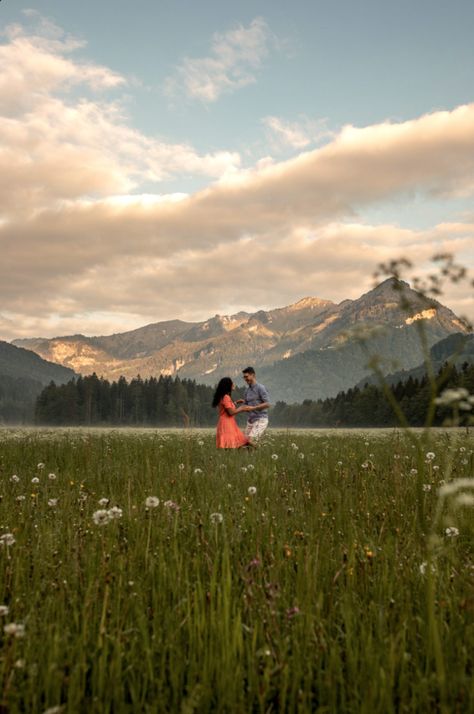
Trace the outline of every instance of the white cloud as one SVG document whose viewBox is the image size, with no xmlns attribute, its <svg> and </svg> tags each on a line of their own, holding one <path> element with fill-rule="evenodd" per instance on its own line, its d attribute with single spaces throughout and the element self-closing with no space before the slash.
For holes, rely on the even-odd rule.
<svg viewBox="0 0 474 714">
<path fill-rule="evenodd" d="M 314 121 L 303 115 L 296 121 L 290 121 L 274 116 L 268 116 L 263 118 L 262 122 L 266 130 L 269 143 L 274 150 L 281 150 L 289 147 L 293 149 L 304 149 L 326 137 L 334 136 L 327 128 L 325 120 Z"/>
<path fill-rule="evenodd" d="M 158 319 L 203 317 L 228 308 L 271 306 L 293 301 L 306 293 L 337 300 L 356 296 L 371 283 L 371 275 L 378 262 L 403 254 L 423 262 L 434 252 L 453 250 L 472 266 L 473 219 L 447 221 L 430 231 L 413 231 L 395 226 L 364 226 L 356 217 L 361 209 L 396 197 L 465 195 L 474 193 L 474 103 L 407 121 L 362 127 L 345 127 L 326 144 L 283 162 L 265 159 L 252 169 L 241 169 L 239 154 L 224 151 L 201 155 L 189 144 L 171 144 L 133 130 L 120 103 L 96 96 L 98 75 L 103 91 L 109 83 L 107 67 L 82 74 L 83 65 L 70 58 L 76 42 L 49 28 L 45 41 L 16 27 L 0 47 L 4 63 L 1 77 L 11 89 L 18 81 L 19 97 L 5 100 L 0 118 L 0 279 L 3 315 L 0 336 L 11 337 L 22 334 L 110 331 Z M 151 192 L 148 183 L 170 177 L 201 173 L 220 180 L 195 194 Z M 452 308 L 459 304 L 466 312 L 466 296 L 452 291 Z M 37 66 L 36 92 L 28 73 Z M 71 86 L 83 88 L 83 96 L 66 92 Z M 16 43 L 22 43 L 26 56 L 20 59 Z M 248 269 L 249 264 L 260 266 L 256 275 Z M 120 87 L 127 81 L 121 77 L 114 86 Z"/>
<path fill-rule="evenodd" d="M 240 25 L 233 29 L 224 33 L 214 33 L 209 56 L 198 58 L 185 57 L 166 82 L 165 92 L 170 96 L 183 93 L 190 98 L 208 103 L 216 101 L 221 94 L 235 91 L 256 81 L 256 74 L 263 63 L 276 39 L 264 19 L 258 16 L 247 27 Z"/>
</svg>

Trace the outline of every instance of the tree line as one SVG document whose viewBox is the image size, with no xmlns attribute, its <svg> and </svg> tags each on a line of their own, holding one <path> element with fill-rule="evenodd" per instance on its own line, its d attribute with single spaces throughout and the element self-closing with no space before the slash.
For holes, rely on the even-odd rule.
<svg viewBox="0 0 474 714">
<path fill-rule="evenodd" d="M 399 421 L 383 388 L 367 382 L 363 387 L 355 387 L 340 393 L 335 397 L 317 401 L 306 400 L 302 403 L 289 405 L 278 401 L 271 413 L 273 425 L 300 427 L 390 427 L 399 425 Z M 431 389 L 428 377 L 424 375 L 419 378 L 410 377 L 404 381 L 399 381 L 388 388 L 400 407 L 409 425 L 414 426 L 424 426 L 431 399 Z M 459 368 L 453 365 L 446 365 L 437 372 L 436 379 L 441 389 L 466 388 L 470 394 L 474 394 L 474 365 L 465 363 Z M 449 407 L 437 406 L 434 416 L 433 425 L 438 426 L 445 424 L 452 414 Z M 466 412 L 461 417 L 461 423 L 467 423 L 470 414 Z"/>
<path fill-rule="evenodd" d="M 168 427 L 175 426 L 214 426 L 218 416 L 211 405 L 214 389 L 209 386 L 197 384 L 195 380 L 175 378 L 168 376 L 153 377 L 143 380 L 140 376 L 128 382 L 124 377 L 112 382 L 94 375 L 76 378 L 63 385 L 49 384 L 36 399 L 35 423 L 51 425 L 119 425 Z M 356 387 L 340 393 L 335 397 L 322 400 L 305 400 L 300 404 L 290 404 L 280 401 L 271 409 L 271 425 L 282 427 L 387 427 L 398 425 L 398 420 L 383 389 L 367 382 L 363 387 Z M 411 426 L 420 426 L 424 424 L 431 397 L 428 377 L 410 378 L 388 387 L 401 408 Z M 437 378 L 444 388 L 465 387 L 470 393 L 474 393 L 474 366 L 466 363 L 459 368 L 446 366 L 438 372 Z M 434 420 L 435 425 L 442 425 L 451 412 L 445 407 L 437 407 Z"/>
</svg>

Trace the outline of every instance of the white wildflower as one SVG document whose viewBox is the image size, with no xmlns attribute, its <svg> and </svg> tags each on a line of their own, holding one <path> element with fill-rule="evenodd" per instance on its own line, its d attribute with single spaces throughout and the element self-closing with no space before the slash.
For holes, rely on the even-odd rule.
<svg viewBox="0 0 474 714">
<path fill-rule="evenodd" d="M 364 469 L 368 469 L 369 465 L 368 462 L 365 462 L 361 464 L 361 468 Z"/>
<path fill-rule="evenodd" d="M 95 524 L 100 526 L 108 524 L 110 522 L 111 518 L 109 511 L 101 509 L 94 512 L 92 517 Z"/>
<path fill-rule="evenodd" d="M 203 440 L 199 440 L 198 443 L 199 446 L 203 446 L 204 445 L 204 441 Z"/>
<path fill-rule="evenodd" d="M 41 480 L 37 477 L 33 477 L 31 480 L 31 483 L 36 484 L 38 484 L 40 481 Z"/>
<path fill-rule="evenodd" d="M 20 478 L 15 474 L 11 476 L 10 480 L 13 482 L 19 482 L 20 480 Z"/>
<path fill-rule="evenodd" d="M 298 455 L 298 457 L 300 460 L 304 460 L 305 456 L 304 453 L 300 452 Z"/>
<path fill-rule="evenodd" d="M 245 473 L 247 472 L 247 468 L 246 466 L 242 466 L 241 469 L 242 472 Z"/>
<path fill-rule="evenodd" d="M 4 625 L 4 630 L 5 634 L 13 636 L 16 638 L 22 638 L 25 633 L 25 628 L 24 624 L 20 623 L 16 623 L 12 622 Z"/>
<path fill-rule="evenodd" d="M 37 464 L 37 469 L 39 470 L 43 470 L 45 468 L 45 464 L 41 462 Z"/>
<path fill-rule="evenodd" d="M 110 499 L 104 497 L 100 499 L 99 498 L 98 504 L 103 508 L 104 508 L 109 504 L 110 500 Z"/>
<path fill-rule="evenodd" d="M 271 455 L 272 460 L 274 460 L 274 461 L 278 460 L 278 455 L 275 453 Z"/>
<path fill-rule="evenodd" d="M 419 571 L 421 575 L 425 575 L 427 571 L 428 565 L 427 561 L 423 561 L 420 565 L 419 567 Z M 431 573 L 434 574 L 436 573 L 436 568 L 434 564 L 435 563 L 431 563 Z"/>
<path fill-rule="evenodd" d="M 257 491 L 257 488 L 255 486 L 252 486 L 248 487 L 248 494 L 251 495 L 255 495 Z"/>
<path fill-rule="evenodd" d="M 296 451 L 298 450 L 298 447 L 296 443 L 292 443 L 291 446 L 292 449 Z"/>
<path fill-rule="evenodd" d="M 434 452 L 427 452 L 426 455 L 426 460 L 429 462 L 436 458 L 434 457 L 436 456 Z"/>
<path fill-rule="evenodd" d="M 48 501 L 48 506 L 52 507 L 56 507 L 58 502 L 58 498 L 50 498 Z"/>
<path fill-rule="evenodd" d="M 410 471 L 411 476 L 412 475 L 416 475 L 418 474 L 418 470 L 416 468 L 412 468 Z"/>
<path fill-rule="evenodd" d="M 461 506 L 474 506 L 474 496 L 470 494 L 461 494 L 457 496 L 455 501 L 456 505 Z"/>
<path fill-rule="evenodd" d="M 178 467 L 179 470 L 182 471 L 185 469 L 185 465 L 184 463 L 180 463 Z"/>
<path fill-rule="evenodd" d="M 450 526 L 445 529 L 445 535 L 450 538 L 459 536 L 459 529 L 453 526 Z"/>
<path fill-rule="evenodd" d="M 16 499 L 18 502 L 22 502 L 22 501 L 26 500 L 26 496 L 24 495 L 20 495 L 16 497 Z"/>
<path fill-rule="evenodd" d="M 202 474 L 203 472 L 201 468 L 195 468 L 194 470 L 194 474 Z"/>
<path fill-rule="evenodd" d="M 448 496 L 458 492 L 465 489 L 474 489 L 474 478 L 460 478 L 452 481 L 442 486 L 439 491 L 440 496 Z"/>
<path fill-rule="evenodd" d="M 210 518 L 211 523 L 216 524 L 221 524 L 223 521 L 223 516 L 221 513 L 215 512 L 216 513 L 211 513 Z"/>
<path fill-rule="evenodd" d="M 0 605 L 0 616 L 7 616 L 9 613 L 9 607 L 5 605 Z"/>
<path fill-rule="evenodd" d="M 114 506 L 107 510 L 111 520 L 114 519 L 119 519 L 122 517 L 123 513 L 122 509 L 117 506 Z"/>
<path fill-rule="evenodd" d="M 428 492 L 431 491 L 431 485 L 429 484 L 423 484 L 423 490 L 424 492 Z"/>
<path fill-rule="evenodd" d="M 152 509 L 158 507 L 160 503 L 160 499 L 154 496 L 150 496 L 146 498 L 145 503 L 146 508 Z"/>
<path fill-rule="evenodd" d="M 57 475 L 54 473 L 49 473 L 48 475 L 48 479 L 51 480 L 55 480 L 57 479 Z"/>
<path fill-rule="evenodd" d="M 0 536 L 0 546 L 10 546 L 14 544 L 16 542 L 14 537 L 12 533 L 6 533 Z"/>
<path fill-rule="evenodd" d="M 247 467 L 248 470 L 254 470 L 254 468 L 255 468 L 253 464 L 249 464 Z"/>
<path fill-rule="evenodd" d="M 435 399 L 435 404 L 440 405 L 447 406 L 454 405 L 458 403 L 463 400 L 469 400 L 470 395 L 467 389 L 463 388 L 458 388 L 456 389 L 446 389 L 442 392 L 440 396 Z"/>
</svg>

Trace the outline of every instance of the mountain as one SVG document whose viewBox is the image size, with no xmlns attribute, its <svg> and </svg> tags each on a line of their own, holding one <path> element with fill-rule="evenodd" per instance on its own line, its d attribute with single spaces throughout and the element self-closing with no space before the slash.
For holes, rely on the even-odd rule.
<svg viewBox="0 0 474 714">
<path fill-rule="evenodd" d="M 434 372 L 437 373 L 443 366 L 447 362 L 461 368 L 464 363 L 474 364 L 474 334 L 464 334 L 459 332 L 450 335 L 433 345 L 430 350 L 430 361 L 433 367 Z M 399 382 L 405 382 L 411 377 L 414 379 L 421 379 L 426 373 L 426 369 L 422 354 L 420 362 L 416 367 L 390 373 L 385 376 L 386 382 L 394 386 Z M 371 375 L 369 378 L 361 380 L 357 386 L 361 388 L 365 383 L 376 384 L 377 380 Z"/>
<path fill-rule="evenodd" d="M 73 371 L 63 366 L 46 361 L 32 351 L 15 346 L 0 340 L 0 423 L 4 421 L 13 422 L 23 422 L 32 420 L 35 400 L 45 385 L 53 381 L 59 384 L 69 381 L 74 375 Z"/>
<path fill-rule="evenodd" d="M 78 335 L 45 339 L 40 338 L 17 340 L 13 343 L 33 350 L 44 358 L 69 367 L 83 374 L 94 372 L 110 379 L 165 374 L 191 378 L 206 384 L 214 384 L 222 376 L 240 377 L 241 369 L 249 364 L 257 366 L 260 380 L 267 380 L 274 399 L 297 400 L 331 395 L 354 384 L 369 372 L 366 367 L 367 357 L 358 339 L 360 331 L 376 331 L 368 340 L 370 352 L 376 351 L 384 358 L 394 358 L 398 363 L 385 366 L 387 372 L 399 368 L 410 369 L 421 361 L 418 333 L 418 326 L 424 326 L 429 347 L 454 332 L 466 330 L 453 312 L 436 301 L 428 302 L 406 284 L 389 279 L 355 300 L 345 300 L 339 304 L 314 297 L 307 297 L 287 307 L 253 313 L 240 312 L 230 316 L 217 315 L 203 322 L 192 323 L 175 320 L 156 323 L 128 332 L 108 336 L 92 337 Z M 407 312 L 400 305 L 400 286 L 412 305 Z"/>
</svg>

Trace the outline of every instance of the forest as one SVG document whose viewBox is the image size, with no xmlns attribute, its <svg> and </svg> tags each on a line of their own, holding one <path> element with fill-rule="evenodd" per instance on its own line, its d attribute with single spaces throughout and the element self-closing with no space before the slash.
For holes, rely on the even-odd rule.
<svg viewBox="0 0 474 714">
<path fill-rule="evenodd" d="M 38 396 L 35 409 L 35 423 L 45 425 L 118 425 L 166 427 L 213 426 L 218 418 L 216 412 L 211 406 L 213 387 L 198 384 L 193 380 L 162 376 L 143 380 L 139 376 L 129 381 L 122 377 L 118 381 L 110 382 L 94 375 L 76 378 L 61 386 L 51 382 Z M 299 404 L 289 404 L 278 400 L 271 410 L 271 425 L 277 427 L 379 427 L 396 426 L 399 422 L 384 388 L 371 384 L 338 393 L 336 397 L 319 400 L 305 400 Z M 410 376 L 407 381 L 386 387 L 396 400 L 410 425 L 419 426 L 424 424 L 432 396 L 429 380 L 425 375 L 419 379 Z M 445 365 L 436 375 L 440 389 L 463 387 L 474 394 L 474 366 L 466 363 L 459 367 Z M 447 407 L 437 407 L 433 424 L 442 426 L 451 415 Z M 462 416 L 465 424 L 470 415 L 466 411 Z M 234 392 L 234 400 L 242 394 Z"/>
</svg>

